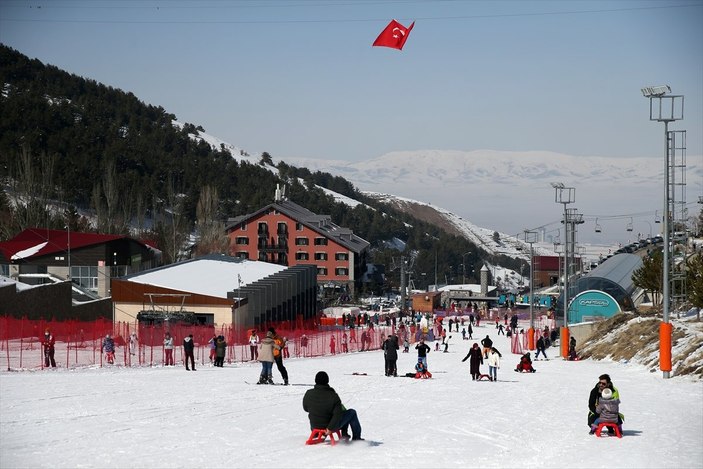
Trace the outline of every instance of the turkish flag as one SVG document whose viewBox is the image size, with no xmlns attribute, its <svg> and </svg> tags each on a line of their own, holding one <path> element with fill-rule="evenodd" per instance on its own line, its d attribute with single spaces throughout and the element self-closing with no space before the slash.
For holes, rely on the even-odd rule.
<svg viewBox="0 0 703 469">
<path fill-rule="evenodd" d="M 392 48 L 402 50 L 411 30 L 414 28 L 414 22 L 407 28 L 395 20 L 391 20 L 387 27 L 383 30 L 374 42 L 372 46 L 379 46 Z"/>
</svg>

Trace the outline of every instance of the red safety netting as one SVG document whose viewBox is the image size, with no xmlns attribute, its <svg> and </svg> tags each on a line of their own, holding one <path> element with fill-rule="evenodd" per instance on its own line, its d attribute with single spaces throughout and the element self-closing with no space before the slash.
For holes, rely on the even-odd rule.
<svg viewBox="0 0 703 469">
<path fill-rule="evenodd" d="M 231 325 L 213 326 L 181 323 L 141 324 L 137 322 L 114 322 L 104 319 L 87 322 L 31 320 L 0 316 L 0 363 L 5 362 L 6 370 L 39 369 L 52 365 L 46 359 L 42 344 L 45 330 L 49 330 L 55 341 L 54 356 L 57 367 L 66 368 L 97 366 L 164 366 L 166 355 L 164 344 L 164 334 L 168 331 L 174 340 L 173 360 L 176 365 L 184 364 L 183 339 L 192 333 L 195 346 L 195 361 L 199 364 L 211 363 L 213 356 L 210 341 L 214 336 L 222 335 L 227 343 L 225 363 L 248 361 L 252 359 L 252 350 L 249 341 L 252 328 L 238 328 Z M 288 338 L 283 357 L 312 357 L 358 351 L 379 349 L 386 336 L 393 332 L 399 332 L 401 348 L 406 335 L 409 343 L 415 342 L 416 328 L 403 326 L 397 330 L 392 326 L 370 324 L 351 328 L 339 325 L 317 325 L 311 322 L 269 324 L 258 328 L 259 338 L 264 338 L 269 327 L 274 327 L 279 335 Z M 103 347 L 105 338 L 109 333 L 114 342 L 114 357 L 110 363 Z"/>
</svg>

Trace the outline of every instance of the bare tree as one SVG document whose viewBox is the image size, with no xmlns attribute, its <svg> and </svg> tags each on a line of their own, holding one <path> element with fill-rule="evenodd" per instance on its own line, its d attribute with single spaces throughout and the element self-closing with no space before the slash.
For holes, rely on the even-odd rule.
<svg viewBox="0 0 703 469">
<path fill-rule="evenodd" d="M 188 234 L 188 229 L 185 211 L 185 194 L 176 191 L 172 176 L 169 174 L 167 188 L 166 206 L 159 210 L 159 220 L 161 242 L 165 258 L 165 262 L 176 262 L 184 257 L 183 252 Z"/>
<path fill-rule="evenodd" d="M 218 213 L 219 198 L 217 189 L 210 186 L 204 186 L 201 191 L 198 203 L 196 207 L 198 243 L 195 251 L 196 255 L 202 255 L 212 253 L 219 253 L 228 254 L 229 246 L 229 239 L 225 232 L 224 225 L 217 217 Z"/>
<path fill-rule="evenodd" d="M 20 229 L 31 227 L 48 225 L 48 221 L 51 198 L 53 191 L 53 174 L 55 163 L 55 158 L 43 152 L 36 162 L 29 146 L 23 145 L 17 161 L 17 165 L 10 193 L 18 223 Z"/>
</svg>

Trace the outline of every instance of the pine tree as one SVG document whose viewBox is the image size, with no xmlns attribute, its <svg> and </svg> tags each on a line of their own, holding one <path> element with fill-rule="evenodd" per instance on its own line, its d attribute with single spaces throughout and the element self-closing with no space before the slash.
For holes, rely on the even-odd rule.
<svg viewBox="0 0 703 469">
<path fill-rule="evenodd" d="M 659 296 L 662 290 L 662 284 L 663 253 L 657 249 L 652 255 L 648 256 L 643 259 L 643 265 L 638 269 L 633 272 L 632 279 L 635 286 L 639 287 L 652 294 L 653 299 L 653 303 L 656 303 L 655 299 Z"/>
</svg>

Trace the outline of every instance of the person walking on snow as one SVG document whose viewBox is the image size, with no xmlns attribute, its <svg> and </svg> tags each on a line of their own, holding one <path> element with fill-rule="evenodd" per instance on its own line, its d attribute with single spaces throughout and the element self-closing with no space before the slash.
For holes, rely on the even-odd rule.
<svg viewBox="0 0 703 469">
<path fill-rule="evenodd" d="M 470 361 L 470 373 L 474 381 L 480 379 L 480 367 L 483 363 L 483 355 L 479 347 L 478 343 L 474 343 L 472 347 L 462 361 L 465 362 L 468 358 Z"/>
<path fill-rule="evenodd" d="M 194 346 L 193 335 L 191 334 L 183 339 L 183 347 L 185 359 L 185 366 L 187 371 L 190 371 L 189 364 L 190 359 L 192 370 L 196 371 L 194 359 Z"/>
<path fill-rule="evenodd" d="M 494 347 L 492 347 L 488 354 L 488 358 L 487 362 L 489 367 L 489 379 L 494 382 L 497 381 L 497 369 L 500 368 L 500 359 L 502 356 L 498 350 Z"/>
</svg>

